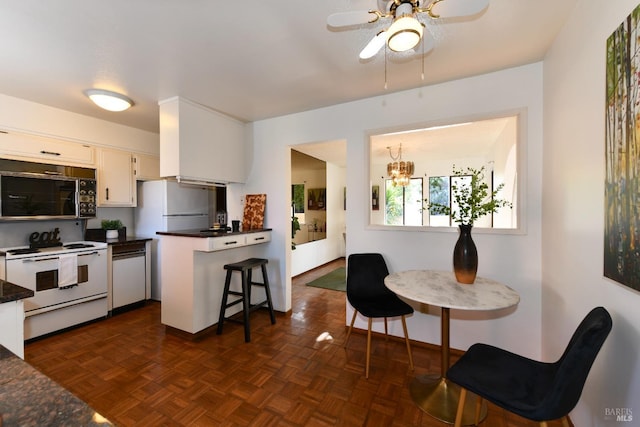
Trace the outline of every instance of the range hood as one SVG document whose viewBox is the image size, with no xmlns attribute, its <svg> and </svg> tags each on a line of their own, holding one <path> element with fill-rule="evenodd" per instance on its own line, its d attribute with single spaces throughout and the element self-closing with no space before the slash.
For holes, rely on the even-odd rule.
<svg viewBox="0 0 640 427">
<path fill-rule="evenodd" d="M 178 183 L 193 185 L 203 186 L 222 187 L 226 187 L 227 183 L 223 182 L 217 182 L 199 179 L 197 178 L 186 177 L 178 175 L 175 178 Z"/>
<path fill-rule="evenodd" d="M 246 164 L 245 155 L 246 151 L 245 123 L 217 111 L 180 97 L 174 97 L 159 102 L 160 112 L 160 175 L 164 178 L 175 179 L 179 182 L 215 186 L 223 186 L 229 183 L 244 183 L 246 179 Z"/>
</svg>

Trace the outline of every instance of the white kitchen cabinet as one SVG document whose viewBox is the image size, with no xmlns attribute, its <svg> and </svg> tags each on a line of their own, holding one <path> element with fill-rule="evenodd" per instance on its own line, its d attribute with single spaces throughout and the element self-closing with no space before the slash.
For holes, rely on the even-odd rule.
<svg viewBox="0 0 640 427">
<path fill-rule="evenodd" d="M 244 233 L 238 234 L 234 233 L 226 236 L 217 237 L 208 239 L 209 241 L 208 251 L 217 251 L 231 249 L 237 247 L 246 246 L 271 242 L 271 231 L 263 231 L 261 232 Z"/>
<path fill-rule="evenodd" d="M 157 156 L 137 153 L 133 154 L 134 168 L 134 175 L 136 180 L 156 180 L 160 179 L 160 158 Z"/>
<path fill-rule="evenodd" d="M 209 239 L 209 251 L 217 251 L 231 249 L 231 248 L 245 246 L 246 244 L 246 239 L 245 235 L 241 234 L 233 234 L 229 236 L 225 236 L 214 238 Z"/>
<path fill-rule="evenodd" d="M 66 141 L 53 138 L 32 135 L 9 131 L 0 131 L 0 156 L 6 158 L 56 164 L 86 166 L 95 164 L 95 150 L 92 146 L 80 143 Z"/>
<path fill-rule="evenodd" d="M 250 233 L 246 235 L 246 239 L 245 244 L 247 245 L 251 245 L 270 242 L 271 240 L 271 232 L 269 231 L 262 231 L 264 232 L 260 232 Z"/>
<path fill-rule="evenodd" d="M 118 150 L 103 148 L 98 150 L 98 207 L 132 207 L 136 206 L 136 188 L 133 170 L 133 157 L 131 153 L 127 151 Z"/>
<path fill-rule="evenodd" d="M 194 102 L 179 97 L 175 97 L 160 102 L 160 176 L 165 177 L 174 177 L 182 181 L 199 181 L 213 183 L 242 183 L 246 180 L 244 123 Z"/>
<path fill-rule="evenodd" d="M 24 304 L 22 300 L 0 303 L 0 325 L 3 325 L 0 329 L 0 344 L 7 348 L 20 358 L 24 359 Z"/>
</svg>

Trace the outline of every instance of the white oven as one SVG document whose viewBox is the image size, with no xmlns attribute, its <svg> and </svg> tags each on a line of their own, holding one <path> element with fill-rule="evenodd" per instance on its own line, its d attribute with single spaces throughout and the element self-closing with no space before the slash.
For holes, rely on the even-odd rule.
<svg viewBox="0 0 640 427">
<path fill-rule="evenodd" d="M 25 318 L 25 339 L 29 339 L 91 320 L 107 316 L 107 247 L 106 243 L 90 242 L 78 242 L 52 248 L 41 248 L 33 253 L 27 248 L 17 248 L 3 249 L 5 260 L 5 280 L 34 291 L 34 296 L 24 300 Z"/>
</svg>

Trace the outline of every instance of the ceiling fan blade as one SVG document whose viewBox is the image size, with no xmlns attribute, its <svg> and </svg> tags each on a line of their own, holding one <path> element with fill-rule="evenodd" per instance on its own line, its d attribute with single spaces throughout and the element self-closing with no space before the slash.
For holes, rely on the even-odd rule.
<svg viewBox="0 0 640 427">
<path fill-rule="evenodd" d="M 477 14 L 489 6 L 489 0 L 436 0 L 432 2 L 430 13 L 431 17 L 437 17 L 446 18 L 471 16 Z"/>
<path fill-rule="evenodd" d="M 390 10 L 390 5 L 392 2 L 392 0 L 377 0 L 378 8 L 378 10 L 382 11 L 387 12 Z"/>
<path fill-rule="evenodd" d="M 415 51 L 421 53 L 425 53 L 425 54 L 430 51 L 435 47 L 435 40 L 426 30 L 423 34 L 422 40 L 423 46 L 418 45 L 417 47 L 416 45 Z"/>
<path fill-rule="evenodd" d="M 378 19 L 378 15 L 375 12 L 362 10 L 363 11 L 355 11 L 336 13 L 329 15 L 327 19 L 327 24 L 331 27 L 339 27 L 356 25 L 363 24 L 376 21 Z"/>
<path fill-rule="evenodd" d="M 388 35 L 386 31 L 382 31 L 376 35 L 364 48 L 359 55 L 360 59 L 368 59 L 376 55 L 379 51 L 386 43 Z"/>
</svg>

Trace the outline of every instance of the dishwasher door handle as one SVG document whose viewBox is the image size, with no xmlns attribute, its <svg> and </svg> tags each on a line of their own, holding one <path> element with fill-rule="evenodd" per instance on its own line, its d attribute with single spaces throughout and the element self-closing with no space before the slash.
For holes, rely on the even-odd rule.
<svg viewBox="0 0 640 427">
<path fill-rule="evenodd" d="M 114 254 L 112 257 L 113 261 L 121 260 L 130 258 L 139 257 L 143 257 L 146 255 L 146 251 L 136 251 L 134 252 L 129 252 Z"/>
</svg>

